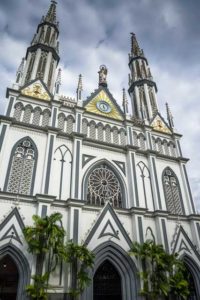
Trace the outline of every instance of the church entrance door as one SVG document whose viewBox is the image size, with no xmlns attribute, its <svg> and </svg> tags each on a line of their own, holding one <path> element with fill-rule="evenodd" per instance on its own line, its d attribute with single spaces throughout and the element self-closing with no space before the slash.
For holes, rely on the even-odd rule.
<svg viewBox="0 0 200 300">
<path fill-rule="evenodd" d="M 19 277 L 18 270 L 15 263 L 12 258 L 9 255 L 5 255 L 0 261 L 0 300 L 16 300 L 17 298 L 17 293 L 18 283 Z"/>
<path fill-rule="evenodd" d="M 114 266 L 107 260 L 100 265 L 100 266 L 97 270 L 94 276 L 93 283 L 93 300 L 122 300 L 121 287 L 121 280 L 120 276 Z"/>
</svg>

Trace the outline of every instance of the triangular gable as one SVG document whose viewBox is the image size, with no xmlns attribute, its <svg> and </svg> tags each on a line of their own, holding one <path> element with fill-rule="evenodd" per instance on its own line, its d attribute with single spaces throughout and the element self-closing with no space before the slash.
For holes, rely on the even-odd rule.
<svg viewBox="0 0 200 300">
<path fill-rule="evenodd" d="M 13 240 L 13 239 L 22 244 L 21 238 L 19 237 L 23 235 L 24 223 L 21 217 L 17 208 L 15 207 L 8 215 L 3 221 L 0 225 L 0 240 L 4 240 L 8 239 L 8 241 Z"/>
<path fill-rule="evenodd" d="M 168 133 L 171 134 L 172 132 L 168 125 L 163 118 L 158 112 L 153 119 L 150 124 L 150 126 L 152 126 L 154 130 L 159 131 L 164 133 Z"/>
<path fill-rule="evenodd" d="M 90 112 L 106 117 L 113 118 L 118 120 L 122 120 L 124 119 L 124 115 L 121 109 L 112 95 L 106 87 L 101 87 L 95 91 L 84 103 L 84 108 L 85 106 L 86 111 Z"/>
<path fill-rule="evenodd" d="M 45 84 L 39 79 L 36 79 L 23 86 L 20 91 L 22 95 L 28 96 L 31 97 L 42 100 L 49 101 L 52 99 L 52 95 L 49 92 Z"/>
<path fill-rule="evenodd" d="M 104 242 L 105 242 L 112 239 L 112 241 L 121 246 L 123 244 L 125 248 L 129 249 L 131 247 L 132 243 L 132 242 L 129 236 L 120 221 L 114 210 L 108 202 L 105 207 L 103 209 L 99 217 L 89 233 L 85 241 L 85 244 L 91 246 L 89 247 L 94 248 L 96 247 Z"/>
<path fill-rule="evenodd" d="M 182 226 L 180 226 L 176 239 L 174 246 L 172 253 L 173 251 L 173 253 L 186 254 L 186 253 L 192 255 L 194 258 L 195 256 L 199 259 L 197 260 L 200 260 L 200 256 L 197 250 L 196 249 L 195 245 L 194 245 L 185 231 Z"/>
</svg>

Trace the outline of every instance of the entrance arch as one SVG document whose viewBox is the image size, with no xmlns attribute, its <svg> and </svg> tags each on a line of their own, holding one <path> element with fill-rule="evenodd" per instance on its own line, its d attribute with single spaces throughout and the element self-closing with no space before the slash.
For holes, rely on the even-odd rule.
<svg viewBox="0 0 200 300">
<path fill-rule="evenodd" d="M 189 286 L 190 294 L 187 300 L 196 300 L 200 299 L 200 270 L 193 259 L 190 256 L 186 255 L 183 257 L 183 261 L 184 263 L 186 268 L 189 281 Z"/>
<path fill-rule="evenodd" d="M 109 260 L 105 260 L 99 267 L 95 273 L 93 280 L 93 300 L 122 300 L 121 287 L 121 279 L 119 273 Z"/>
<path fill-rule="evenodd" d="M 8 262 L 8 266 L 12 267 L 15 272 L 16 296 L 15 298 L 11 298 L 11 300 L 27 300 L 28 298 L 26 292 L 26 287 L 30 282 L 30 276 L 31 274 L 29 264 L 26 258 L 22 252 L 14 245 L 10 243 L 8 243 L 0 248 L 0 265 L 2 261 L 4 263 Z M 7 272 L 7 277 L 9 281 L 10 272 Z M 18 275 L 18 279 L 16 283 L 16 278 Z M 9 299 L 7 296 L 6 300 Z M 4 272 L 5 275 L 5 271 L 4 270 L 2 273 Z"/>
<path fill-rule="evenodd" d="M 8 255 L 5 255 L 0 261 L 0 294 L 1 300 L 15 300 L 17 297 L 17 291 L 19 279 L 19 275 L 17 267 L 15 263 L 12 258 Z"/>
<path fill-rule="evenodd" d="M 140 284 L 137 275 L 138 271 L 131 257 L 127 253 L 126 251 L 112 241 L 107 242 L 103 243 L 97 247 L 94 251 L 95 257 L 94 268 L 89 275 L 93 279 L 88 289 L 87 287 L 81 296 L 81 300 L 89 300 L 87 299 L 95 300 L 95 298 L 93 299 L 95 279 L 95 275 L 98 270 L 104 262 L 108 261 L 119 275 L 121 282 L 121 300 L 133 300 L 131 299 L 138 300 L 142 298 L 139 296 Z M 106 297 L 100 299 L 108 300 Z"/>
</svg>

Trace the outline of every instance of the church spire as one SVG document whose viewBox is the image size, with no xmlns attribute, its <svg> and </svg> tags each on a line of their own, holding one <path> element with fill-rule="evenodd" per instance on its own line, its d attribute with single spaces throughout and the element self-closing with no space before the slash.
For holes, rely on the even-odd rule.
<svg viewBox="0 0 200 300">
<path fill-rule="evenodd" d="M 58 25 L 56 18 L 56 8 L 57 2 L 53 0 L 51 0 L 51 4 L 45 18 L 43 19 L 47 22 Z"/>
<path fill-rule="evenodd" d="M 26 84 L 35 79 L 39 79 L 43 81 L 46 85 L 50 93 L 52 93 L 55 85 L 55 76 L 56 68 L 58 64 L 59 60 L 59 40 L 58 42 L 59 33 L 58 24 L 56 16 L 56 2 L 52 0 L 49 9 L 45 17 L 43 17 L 37 28 L 36 34 L 34 36 L 30 45 L 27 50 L 26 56 L 26 60 L 23 77 L 20 85 Z"/>
<path fill-rule="evenodd" d="M 148 62 L 145 56 L 143 51 L 140 47 L 134 33 L 131 33 L 131 52 L 129 56 L 129 66 L 130 70 L 129 81 L 129 93 L 131 97 L 132 103 L 132 108 L 134 117 L 140 119 L 149 125 L 151 121 L 155 114 L 158 110 L 156 95 L 157 89 L 156 84 L 153 79 Z"/>
</svg>

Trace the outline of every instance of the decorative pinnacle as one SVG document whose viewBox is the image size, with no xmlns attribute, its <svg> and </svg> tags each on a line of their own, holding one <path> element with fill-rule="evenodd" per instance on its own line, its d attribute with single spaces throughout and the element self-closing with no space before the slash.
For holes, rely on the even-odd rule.
<svg viewBox="0 0 200 300">
<path fill-rule="evenodd" d="M 17 73 L 22 73 L 24 68 L 24 66 L 25 58 L 23 57 L 21 62 L 17 71 Z"/>
<path fill-rule="evenodd" d="M 128 114 L 128 100 L 127 100 L 125 88 L 123 88 L 122 92 L 123 90 L 123 99 L 122 103 L 123 109 L 125 114 Z"/>
<path fill-rule="evenodd" d="M 59 90 L 61 85 L 61 73 L 62 71 L 60 67 L 58 70 L 58 72 L 55 84 L 55 93 L 58 94 L 59 94 Z"/>
<path fill-rule="evenodd" d="M 174 127 L 173 117 L 170 109 L 168 103 L 166 103 L 167 118 L 168 120 L 169 125 L 171 128 L 175 128 Z"/>
<path fill-rule="evenodd" d="M 53 0 L 51 0 L 51 3 L 49 9 L 45 18 L 45 21 L 55 24 L 56 24 L 56 8 L 57 2 Z"/>
<path fill-rule="evenodd" d="M 79 76 L 77 90 L 77 101 L 80 100 L 81 100 L 82 93 L 83 89 L 82 79 L 82 75 L 80 74 Z"/>
<path fill-rule="evenodd" d="M 99 86 L 102 86 L 107 87 L 107 75 L 108 71 L 106 66 L 105 65 L 101 65 L 100 68 L 99 72 L 98 70 L 99 78 Z"/>
<path fill-rule="evenodd" d="M 135 33 L 131 32 L 133 33 L 129 33 L 131 34 L 131 55 L 134 56 L 143 56 L 143 50 L 141 50 L 137 41 Z"/>
</svg>

